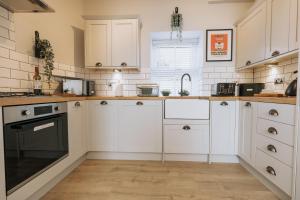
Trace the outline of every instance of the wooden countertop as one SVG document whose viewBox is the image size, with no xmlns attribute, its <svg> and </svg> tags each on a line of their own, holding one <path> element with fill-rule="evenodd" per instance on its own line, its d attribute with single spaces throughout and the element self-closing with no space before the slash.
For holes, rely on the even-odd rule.
<svg viewBox="0 0 300 200">
<path fill-rule="evenodd" d="M 31 104 L 45 103 L 58 102 L 79 101 L 86 100 L 154 100 L 177 99 L 205 99 L 213 101 L 232 101 L 237 100 L 257 102 L 276 103 L 285 104 L 289 104 L 296 105 L 296 97 L 220 97 L 198 96 L 193 96 L 181 97 L 177 96 L 163 97 L 139 97 L 135 96 L 121 97 L 107 97 L 103 96 L 83 97 L 72 97 L 50 96 L 46 96 L 44 97 L 16 97 L 0 98 L 0 106 L 24 105 Z"/>
</svg>

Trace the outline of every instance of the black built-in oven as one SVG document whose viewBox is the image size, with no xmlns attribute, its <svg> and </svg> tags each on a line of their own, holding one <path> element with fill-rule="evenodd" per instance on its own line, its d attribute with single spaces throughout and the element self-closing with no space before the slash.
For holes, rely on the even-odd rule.
<svg viewBox="0 0 300 200">
<path fill-rule="evenodd" d="M 4 135 L 5 168 L 6 182 L 6 188 L 7 194 L 10 194 L 23 185 L 68 155 L 68 134 L 67 111 L 66 103 L 52 103 L 50 104 L 42 104 L 19 106 L 3 107 Z"/>
</svg>

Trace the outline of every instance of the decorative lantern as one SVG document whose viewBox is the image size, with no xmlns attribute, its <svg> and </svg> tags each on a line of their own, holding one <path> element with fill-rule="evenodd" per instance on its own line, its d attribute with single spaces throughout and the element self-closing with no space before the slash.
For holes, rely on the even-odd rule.
<svg viewBox="0 0 300 200">
<path fill-rule="evenodd" d="M 181 42 L 183 38 L 182 37 L 183 21 L 182 14 L 179 13 L 179 11 L 178 7 L 175 7 L 175 10 L 171 16 L 171 40 L 173 37 L 173 32 L 177 32 L 177 40 L 178 38 Z"/>
</svg>

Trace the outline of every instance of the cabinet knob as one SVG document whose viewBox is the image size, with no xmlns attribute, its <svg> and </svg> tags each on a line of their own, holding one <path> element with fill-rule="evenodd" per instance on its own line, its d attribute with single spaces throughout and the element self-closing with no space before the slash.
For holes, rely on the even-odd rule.
<svg viewBox="0 0 300 200">
<path fill-rule="evenodd" d="M 269 111 L 269 115 L 274 116 L 279 116 L 279 114 L 277 110 L 276 109 L 272 109 Z"/>
<path fill-rule="evenodd" d="M 76 102 L 75 105 L 75 107 L 80 107 L 81 106 L 80 102 Z"/>
<path fill-rule="evenodd" d="M 278 135 L 278 131 L 275 129 L 277 128 L 271 127 L 269 128 L 268 129 L 268 133 L 274 135 Z"/>
<path fill-rule="evenodd" d="M 127 65 L 127 63 L 126 62 L 122 62 L 121 65 L 122 67 L 126 67 Z"/>
<path fill-rule="evenodd" d="M 102 67 L 102 63 L 100 62 L 98 62 L 94 65 L 97 67 Z"/>
<path fill-rule="evenodd" d="M 248 60 L 245 65 L 248 66 L 252 64 L 253 63 L 249 60 Z"/>
<path fill-rule="evenodd" d="M 273 57 L 279 56 L 280 55 L 280 51 L 276 51 L 278 50 L 274 51 L 271 55 Z"/>
<path fill-rule="evenodd" d="M 245 105 L 247 107 L 251 107 L 253 105 L 249 102 L 246 102 Z"/>
<path fill-rule="evenodd" d="M 192 129 L 191 128 L 190 126 L 186 125 L 185 126 L 184 125 L 182 129 L 187 131 L 188 130 Z"/>
<path fill-rule="evenodd" d="M 222 106 L 228 106 L 228 103 L 224 101 L 219 104 Z"/>
<path fill-rule="evenodd" d="M 101 101 L 100 104 L 103 105 L 107 105 L 109 103 L 106 101 Z"/>
<path fill-rule="evenodd" d="M 273 145 L 268 145 L 267 148 L 268 151 L 272 152 L 277 153 L 277 150 L 275 146 Z"/>
<path fill-rule="evenodd" d="M 143 104 L 143 102 L 139 101 L 135 103 L 137 104 L 135 105 L 142 106 Z"/>
<path fill-rule="evenodd" d="M 273 167 L 269 166 L 267 166 L 266 169 L 266 171 L 270 174 L 274 176 L 276 176 L 276 172 Z"/>
</svg>

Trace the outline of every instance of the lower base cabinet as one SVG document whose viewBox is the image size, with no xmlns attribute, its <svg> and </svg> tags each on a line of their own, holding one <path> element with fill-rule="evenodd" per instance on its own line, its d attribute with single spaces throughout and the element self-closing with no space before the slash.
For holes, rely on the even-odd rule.
<svg viewBox="0 0 300 200">
<path fill-rule="evenodd" d="M 255 168 L 261 173 L 269 180 L 276 185 L 286 193 L 291 196 L 292 190 L 292 182 L 293 172 L 292 168 L 264 153 L 263 151 L 258 150 L 256 151 L 255 160 Z"/>
<path fill-rule="evenodd" d="M 174 125 L 164 125 L 164 153 L 185 154 L 209 154 L 209 123 L 206 124 L 202 124 L 192 125 L 188 124 Z"/>
<path fill-rule="evenodd" d="M 88 151 L 103 152 L 138 153 L 162 153 L 162 113 L 163 109 L 161 100 L 96 100 L 94 101 L 90 101 L 88 106 L 89 119 L 88 117 L 89 124 L 88 128 L 89 132 L 88 147 Z"/>
<path fill-rule="evenodd" d="M 74 162 L 82 156 L 87 152 L 87 146 L 86 144 L 87 142 L 86 137 L 87 139 L 86 122 L 87 118 L 86 117 L 86 102 L 82 101 L 77 101 L 75 102 L 68 102 L 68 123 L 69 145 L 69 156 L 70 162 Z"/>
<path fill-rule="evenodd" d="M 217 155 L 237 155 L 237 146 L 236 123 L 236 101 L 212 101 L 211 104 L 211 140 L 211 153 Z"/>
<path fill-rule="evenodd" d="M 120 152 L 145 153 L 162 153 L 162 101 L 119 101 L 118 118 L 118 122 L 116 123 L 118 128 L 117 133 L 117 151 Z"/>
</svg>

